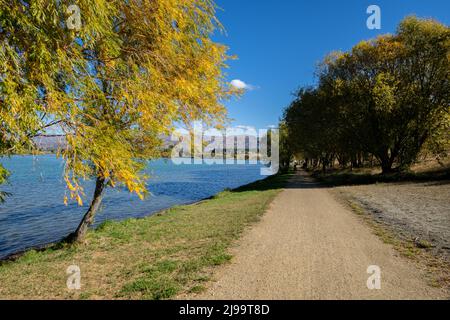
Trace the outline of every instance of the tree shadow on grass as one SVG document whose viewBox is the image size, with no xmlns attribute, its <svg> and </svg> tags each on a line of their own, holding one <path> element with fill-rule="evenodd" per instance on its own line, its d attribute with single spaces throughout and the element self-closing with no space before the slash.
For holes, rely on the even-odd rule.
<svg viewBox="0 0 450 320">
<path fill-rule="evenodd" d="M 325 188 L 326 186 L 316 179 L 309 174 L 304 171 L 297 171 L 299 172 L 280 173 L 278 174 L 235 189 L 231 192 L 263 191 L 271 190 L 288 189 L 310 189 Z"/>
<path fill-rule="evenodd" d="M 239 192 L 258 191 L 262 191 L 282 189 L 287 187 L 289 179 L 290 179 L 295 175 L 292 173 L 280 173 L 252 183 L 242 186 L 230 191 L 233 192 Z"/>
</svg>

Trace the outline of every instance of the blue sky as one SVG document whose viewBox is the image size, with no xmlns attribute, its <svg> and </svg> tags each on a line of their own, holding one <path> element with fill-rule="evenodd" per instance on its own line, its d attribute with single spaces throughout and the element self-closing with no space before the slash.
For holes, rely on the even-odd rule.
<svg viewBox="0 0 450 320">
<path fill-rule="evenodd" d="M 217 0 L 217 4 L 222 8 L 217 15 L 227 31 L 227 35 L 215 35 L 216 40 L 229 46 L 231 54 L 237 54 L 238 60 L 229 62 L 230 69 L 226 70 L 228 80 L 238 79 L 252 86 L 252 90 L 247 91 L 239 100 L 234 99 L 226 103 L 231 118 L 235 119 L 232 125 L 244 125 L 262 128 L 277 124 L 283 109 L 292 99 L 292 93 L 301 86 L 315 84 L 314 72 L 316 64 L 329 52 L 335 50 L 347 50 L 360 41 L 374 37 L 379 34 L 394 33 L 399 22 L 406 16 L 414 14 L 420 17 L 432 17 L 450 26 L 450 0 L 384 0 L 380 1 L 352 0 L 277 0 Z M 369 30 L 365 25 L 369 16 L 366 12 L 368 6 L 373 4 L 381 7 L 381 30 Z"/>
</svg>

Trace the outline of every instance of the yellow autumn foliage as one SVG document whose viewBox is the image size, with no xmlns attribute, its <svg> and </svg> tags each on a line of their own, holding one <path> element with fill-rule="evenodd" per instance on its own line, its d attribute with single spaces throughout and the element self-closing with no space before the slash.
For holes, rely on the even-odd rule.
<svg viewBox="0 0 450 320">
<path fill-rule="evenodd" d="M 50 125 L 66 135 L 68 147 L 59 153 L 65 160 L 65 179 L 71 198 L 81 204 L 83 194 L 81 180 L 93 177 L 102 179 L 111 186 L 123 185 L 142 198 L 146 193 L 146 176 L 142 173 L 147 160 L 158 155 L 161 134 L 167 134 L 175 123 L 202 120 L 211 125 L 220 125 L 226 118 L 226 111 L 222 102 L 235 92 L 225 82 L 223 73 L 228 57 L 226 47 L 213 41 L 210 36 L 221 27 L 215 16 L 216 5 L 210 0 L 77 0 L 76 5 L 80 8 L 81 26 L 79 30 L 69 29 L 67 23 L 67 9 L 74 1 L 62 0 L 37 0 L 25 2 L 0 0 L 0 79 L 0 111 L 2 142 L 2 154 L 9 146 L 12 152 L 26 145 L 31 146 L 33 137 L 43 132 Z"/>
</svg>

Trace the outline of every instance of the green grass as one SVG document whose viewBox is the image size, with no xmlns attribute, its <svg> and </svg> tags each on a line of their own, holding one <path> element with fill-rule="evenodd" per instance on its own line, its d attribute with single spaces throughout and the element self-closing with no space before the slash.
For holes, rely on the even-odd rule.
<svg viewBox="0 0 450 320">
<path fill-rule="evenodd" d="M 63 299 L 167 299 L 183 293 L 195 293 L 202 292 L 215 267 L 228 262 L 232 259 L 229 248 L 249 225 L 258 221 L 270 203 L 286 183 L 289 175 L 279 175 L 233 190 L 227 190 L 208 200 L 192 205 L 178 206 L 147 218 L 126 220 L 121 222 L 106 222 L 88 233 L 86 243 L 73 246 L 61 244 L 40 252 L 29 251 L 15 261 L 2 263 L 0 267 L 0 298 Z M 81 270 L 81 290 L 69 291 L 66 286 L 66 268 L 71 265 L 78 265 Z"/>
</svg>

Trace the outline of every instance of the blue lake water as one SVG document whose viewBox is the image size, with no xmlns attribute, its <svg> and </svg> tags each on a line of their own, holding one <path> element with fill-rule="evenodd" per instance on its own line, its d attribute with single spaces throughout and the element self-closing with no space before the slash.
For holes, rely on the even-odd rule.
<svg viewBox="0 0 450 320">
<path fill-rule="evenodd" d="M 93 182 L 86 183 L 85 188 L 87 197 L 84 206 L 80 207 L 74 203 L 65 206 L 63 202 L 65 191 L 65 186 L 63 178 L 63 161 L 52 155 L 40 156 L 18 156 L 0 159 L 2 164 L 12 172 L 9 183 L 0 186 L 0 190 L 8 192 L 12 194 L 5 203 L 0 204 L 0 258 L 31 247 L 38 246 L 57 241 L 75 230 L 88 206 L 93 189 Z M 148 183 L 148 188 L 151 194 L 148 198 L 142 201 L 136 196 L 131 194 L 123 188 L 107 189 L 101 210 L 96 217 L 95 226 L 106 220 L 118 220 L 143 217 L 175 205 L 191 203 L 211 196 L 227 188 L 235 188 L 264 178 L 260 173 L 260 165 L 249 165 L 243 162 L 233 165 L 175 165 L 169 160 L 156 160 L 150 162 L 147 170 L 151 177 Z"/>
</svg>

